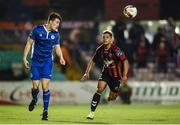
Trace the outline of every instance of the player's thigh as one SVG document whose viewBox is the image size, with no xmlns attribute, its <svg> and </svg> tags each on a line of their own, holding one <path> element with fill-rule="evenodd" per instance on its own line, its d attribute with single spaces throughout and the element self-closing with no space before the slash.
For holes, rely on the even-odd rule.
<svg viewBox="0 0 180 125">
<path fill-rule="evenodd" d="M 47 91 L 49 89 L 50 79 L 44 78 L 41 79 L 42 87 L 43 91 Z"/>
<path fill-rule="evenodd" d="M 102 93 L 105 89 L 107 85 L 106 81 L 100 80 L 98 82 L 97 88 L 98 90 L 97 91 L 98 93 Z"/>
<path fill-rule="evenodd" d="M 111 77 L 111 81 L 110 79 L 108 83 L 107 83 L 111 91 L 117 93 L 119 89 L 120 84 L 118 79 Z"/>
<path fill-rule="evenodd" d="M 41 67 L 40 74 L 41 78 L 51 79 L 52 73 L 53 65 L 52 61 L 46 61 L 48 62 L 44 62 L 43 66 Z"/>
</svg>

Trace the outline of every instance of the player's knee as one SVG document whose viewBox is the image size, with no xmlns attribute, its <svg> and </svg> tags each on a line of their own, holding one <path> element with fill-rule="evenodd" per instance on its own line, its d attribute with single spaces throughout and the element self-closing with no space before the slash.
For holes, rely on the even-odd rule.
<svg viewBox="0 0 180 125">
<path fill-rule="evenodd" d="M 49 87 L 44 85 L 43 84 L 42 89 L 44 92 L 49 90 Z"/>
<path fill-rule="evenodd" d="M 32 88 L 32 89 L 37 90 L 39 89 L 39 86 L 38 85 L 34 85 Z"/>
<path fill-rule="evenodd" d="M 49 90 L 49 88 L 43 88 L 43 92 L 45 92 Z"/>
<path fill-rule="evenodd" d="M 34 89 L 39 89 L 39 84 L 38 83 L 36 84 L 34 83 L 32 87 Z"/>
<path fill-rule="evenodd" d="M 44 92 L 49 90 L 49 87 L 47 86 L 42 86 L 42 89 Z"/>
<path fill-rule="evenodd" d="M 105 90 L 102 88 L 98 88 L 97 93 L 102 94 L 102 92 Z"/>
<path fill-rule="evenodd" d="M 38 89 L 39 87 L 39 82 L 40 84 L 39 80 L 33 80 L 32 83 L 32 88 L 34 89 Z"/>
</svg>

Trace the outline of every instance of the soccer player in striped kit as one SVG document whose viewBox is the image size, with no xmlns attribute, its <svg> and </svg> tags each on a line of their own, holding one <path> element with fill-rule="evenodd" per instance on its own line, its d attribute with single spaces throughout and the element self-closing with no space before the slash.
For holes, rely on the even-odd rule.
<svg viewBox="0 0 180 125">
<path fill-rule="evenodd" d="M 110 91 L 108 99 L 110 102 L 110 100 L 114 100 L 116 99 L 120 84 L 125 83 L 126 83 L 127 79 L 128 67 L 129 67 L 128 62 L 125 55 L 124 54 L 120 49 L 120 48 L 116 46 L 113 42 L 113 33 L 109 30 L 105 30 L 102 35 L 103 43 L 102 45 L 98 47 L 93 57 L 90 61 L 85 72 L 85 73 L 81 79 L 82 80 L 86 80 L 88 77 L 91 70 L 97 61 L 99 59 L 103 60 L 103 66 L 102 73 L 98 81 L 97 90 L 97 91 L 94 95 L 91 102 L 91 111 L 89 115 L 88 114 L 87 119 L 94 119 L 95 111 L 98 104 L 99 103 L 102 92 L 104 91 L 107 85 L 108 85 L 111 91 Z"/>
</svg>

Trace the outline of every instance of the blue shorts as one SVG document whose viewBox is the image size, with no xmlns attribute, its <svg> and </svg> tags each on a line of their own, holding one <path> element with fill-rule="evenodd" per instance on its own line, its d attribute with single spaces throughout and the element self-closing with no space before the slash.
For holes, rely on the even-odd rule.
<svg viewBox="0 0 180 125">
<path fill-rule="evenodd" d="M 53 64 L 52 60 L 48 60 L 48 61 L 41 62 L 33 60 L 32 59 L 31 70 L 31 80 L 39 80 L 43 78 L 51 79 L 52 73 Z"/>
</svg>

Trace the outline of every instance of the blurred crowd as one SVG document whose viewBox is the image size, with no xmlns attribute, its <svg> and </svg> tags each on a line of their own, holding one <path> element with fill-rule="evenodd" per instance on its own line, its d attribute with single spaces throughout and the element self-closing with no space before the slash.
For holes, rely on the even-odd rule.
<svg viewBox="0 0 180 125">
<path fill-rule="evenodd" d="M 128 73 L 130 79 L 143 80 L 177 80 L 180 75 L 180 38 L 179 34 L 175 32 L 176 24 L 172 18 L 168 18 L 166 24 L 157 27 L 157 31 L 153 35 L 153 40 L 151 41 L 148 39 L 146 34 L 148 31 L 138 22 L 134 22 L 128 23 L 118 19 L 112 27 L 112 29 L 115 38 L 114 42 L 123 50 L 128 60 L 130 65 L 129 74 Z M 67 63 L 65 66 L 60 66 L 57 59 L 55 58 L 56 63 L 55 68 L 59 69 L 59 72 L 67 77 L 67 79 L 74 80 L 78 80 L 84 72 L 88 62 L 92 56 L 98 46 L 102 43 L 99 28 L 100 23 L 94 22 L 93 25 L 88 25 L 85 23 L 76 27 L 70 28 L 60 28 L 61 40 L 61 47 L 64 54 L 65 59 Z M 19 24 L 15 24 L 13 30 L 10 29 L 0 30 L 0 47 L 6 44 L 10 46 L 14 44 L 20 45 L 21 47 L 20 51 L 22 51 L 27 38 L 29 34 L 34 26 L 34 23 L 28 21 L 23 24 L 19 30 Z M 92 71 L 90 79 L 97 79 L 102 67 L 100 67 L 97 65 L 95 69 Z M 12 49 L 7 47 L 6 49 Z"/>
<path fill-rule="evenodd" d="M 180 51 L 180 36 L 175 31 L 176 26 L 175 22 L 172 18 L 168 18 L 167 20 L 167 24 L 160 26 L 158 26 L 157 31 L 154 33 L 152 43 L 145 35 L 147 31 L 139 24 L 137 23 L 133 23 L 133 25 L 128 29 L 129 35 L 127 39 L 126 39 L 124 35 L 124 31 L 126 30 L 126 24 L 119 20 L 113 28 L 113 31 L 115 35 L 117 45 L 123 50 L 127 57 L 130 65 L 129 76 L 138 80 L 174 80 L 178 79 L 180 73 L 179 71 L 180 57 L 179 59 Z"/>
</svg>

